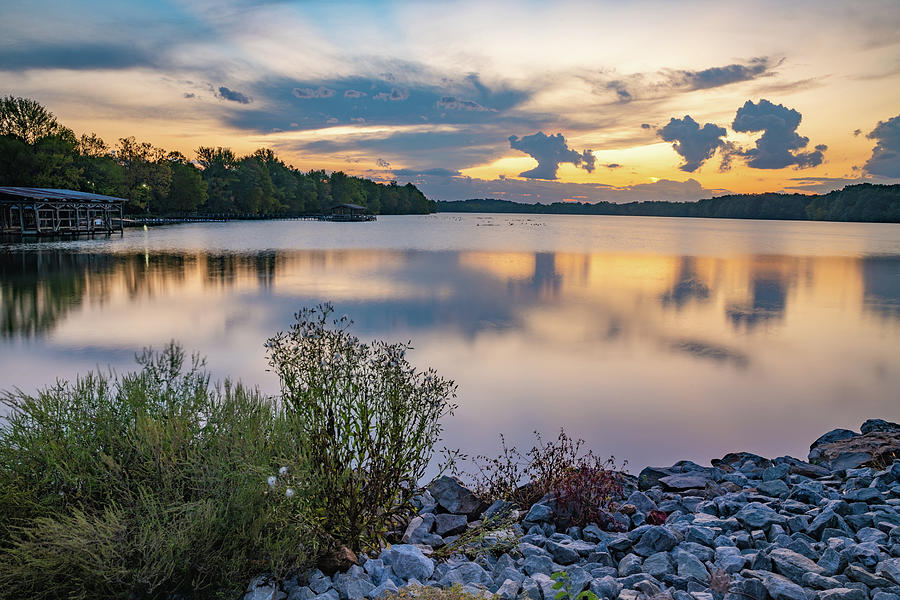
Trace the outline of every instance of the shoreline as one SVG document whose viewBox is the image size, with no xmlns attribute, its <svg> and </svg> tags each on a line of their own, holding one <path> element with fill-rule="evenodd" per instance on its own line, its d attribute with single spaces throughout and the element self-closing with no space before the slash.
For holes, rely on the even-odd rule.
<svg viewBox="0 0 900 600">
<path fill-rule="evenodd" d="M 451 476 L 435 479 L 416 499 L 418 514 L 396 533 L 400 538 L 376 555 L 342 555 L 342 560 L 280 582 L 260 575 L 250 585 L 243 600 L 360 600 L 407 592 L 414 597 L 423 593 L 418 587 L 453 589 L 474 598 L 549 600 L 557 598 L 559 573 L 565 573 L 568 599 L 587 591 L 605 600 L 900 600 L 900 424 L 870 418 L 856 431 L 835 428 L 812 442 L 807 460 L 790 457 L 766 458 L 746 452 L 732 452 L 706 466 L 682 460 L 669 467 L 646 467 L 636 476 L 624 476 L 622 499 L 609 507 L 607 526 L 572 524 L 557 498 L 546 496 L 530 506 L 516 507 L 502 500 L 484 501 Z"/>
</svg>

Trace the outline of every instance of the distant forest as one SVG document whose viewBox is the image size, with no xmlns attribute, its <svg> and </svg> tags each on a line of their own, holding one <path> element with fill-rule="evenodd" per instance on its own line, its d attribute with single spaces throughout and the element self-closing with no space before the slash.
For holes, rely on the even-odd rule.
<svg viewBox="0 0 900 600">
<path fill-rule="evenodd" d="M 589 203 L 555 202 L 551 204 L 528 204 L 496 199 L 476 199 L 461 201 L 440 201 L 437 208 L 441 212 L 470 212 L 503 213 L 606 215 L 659 216 L 783 220 L 863 221 L 868 222 L 900 222 L 900 185 L 857 184 L 821 195 L 787 194 L 776 193 L 727 195 L 704 200 L 683 202 L 651 201 L 618 204 L 607 202 Z"/>
<path fill-rule="evenodd" d="M 177 151 L 168 151 L 131 137 L 121 138 L 113 148 L 95 134 L 76 136 L 72 130 L 60 124 L 52 113 L 34 100 L 9 96 L 0 99 L 0 186 L 60 188 L 127 198 L 126 213 L 161 215 L 218 214 L 283 216 L 327 213 L 334 204 L 351 203 L 365 206 L 375 214 L 424 214 L 436 211 L 436 203 L 428 199 L 413 185 L 383 184 L 337 171 L 329 174 L 322 170 L 304 172 L 287 165 L 270 149 L 260 149 L 247 156 L 238 156 L 228 148 L 199 147 L 194 162 Z"/>
</svg>

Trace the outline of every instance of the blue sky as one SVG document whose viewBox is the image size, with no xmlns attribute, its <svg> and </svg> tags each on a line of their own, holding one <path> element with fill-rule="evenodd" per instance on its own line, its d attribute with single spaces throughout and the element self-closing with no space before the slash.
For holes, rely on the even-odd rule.
<svg viewBox="0 0 900 600">
<path fill-rule="evenodd" d="M 822 191 L 859 181 L 896 182 L 900 176 L 900 14 L 894 1 L 776 3 L 688 2 L 171 2 L 29 2 L 5 7 L 0 30 L 0 93 L 38 98 L 78 133 L 93 130 L 110 142 L 129 135 L 190 155 L 200 145 L 228 146 L 242 153 L 269 146 L 297 168 L 339 170 L 383 180 L 413 181 L 432 197 L 446 200 L 488 196 L 527 201 L 579 200 L 696 199 L 723 192 Z"/>
</svg>

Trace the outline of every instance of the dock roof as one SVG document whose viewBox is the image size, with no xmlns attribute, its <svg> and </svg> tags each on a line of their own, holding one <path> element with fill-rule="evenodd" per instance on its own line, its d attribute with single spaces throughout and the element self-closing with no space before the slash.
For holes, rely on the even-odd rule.
<svg viewBox="0 0 900 600">
<path fill-rule="evenodd" d="M 120 203 L 127 201 L 123 198 L 64 189 L 39 188 L 23 187 L 12 187 L 0 186 L 0 202 L 9 202 L 9 196 L 39 200 L 73 201 L 105 203 Z"/>
</svg>

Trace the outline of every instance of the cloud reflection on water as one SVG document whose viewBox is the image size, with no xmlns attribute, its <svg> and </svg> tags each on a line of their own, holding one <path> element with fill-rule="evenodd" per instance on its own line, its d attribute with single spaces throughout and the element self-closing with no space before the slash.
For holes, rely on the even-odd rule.
<svg viewBox="0 0 900 600">
<path fill-rule="evenodd" d="M 417 349 L 413 360 L 434 366 L 460 383 L 460 412 L 448 422 L 447 440 L 472 452 L 493 452 L 498 431 L 522 444 L 532 428 L 551 433 L 562 425 L 635 463 L 667 462 L 664 457 L 706 459 L 730 449 L 803 453 L 802 442 L 836 420 L 848 427 L 868 416 L 900 417 L 895 402 L 900 376 L 894 357 L 900 349 L 900 257 L 851 257 L 744 255 L 725 258 L 604 252 L 598 253 L 386 250 L 269 250 L 243 253 L 210 251 L 93 253 L 46 249 L 0 253 L 0 349 L 6 357 L 0 368 L 4 388 L 33 389 L 54 377 L 108 362 L 121 370 L 129 367 L 131 352 L 174 339 L 206 355 L 216 376 L 232 375 L 275 393 L 277 386 L 265 369 L 262 341 L 287 325 L 298 308 L 329 299 L 355 320 L 361 336 L 412 340 Z M 803 414 L 802 431 L 797 433 L 797 414 Z M 681 428 L 689 439 L 671 436 Z M 795 433 L 785 434 L 788 420 Z"/>
</svg>

